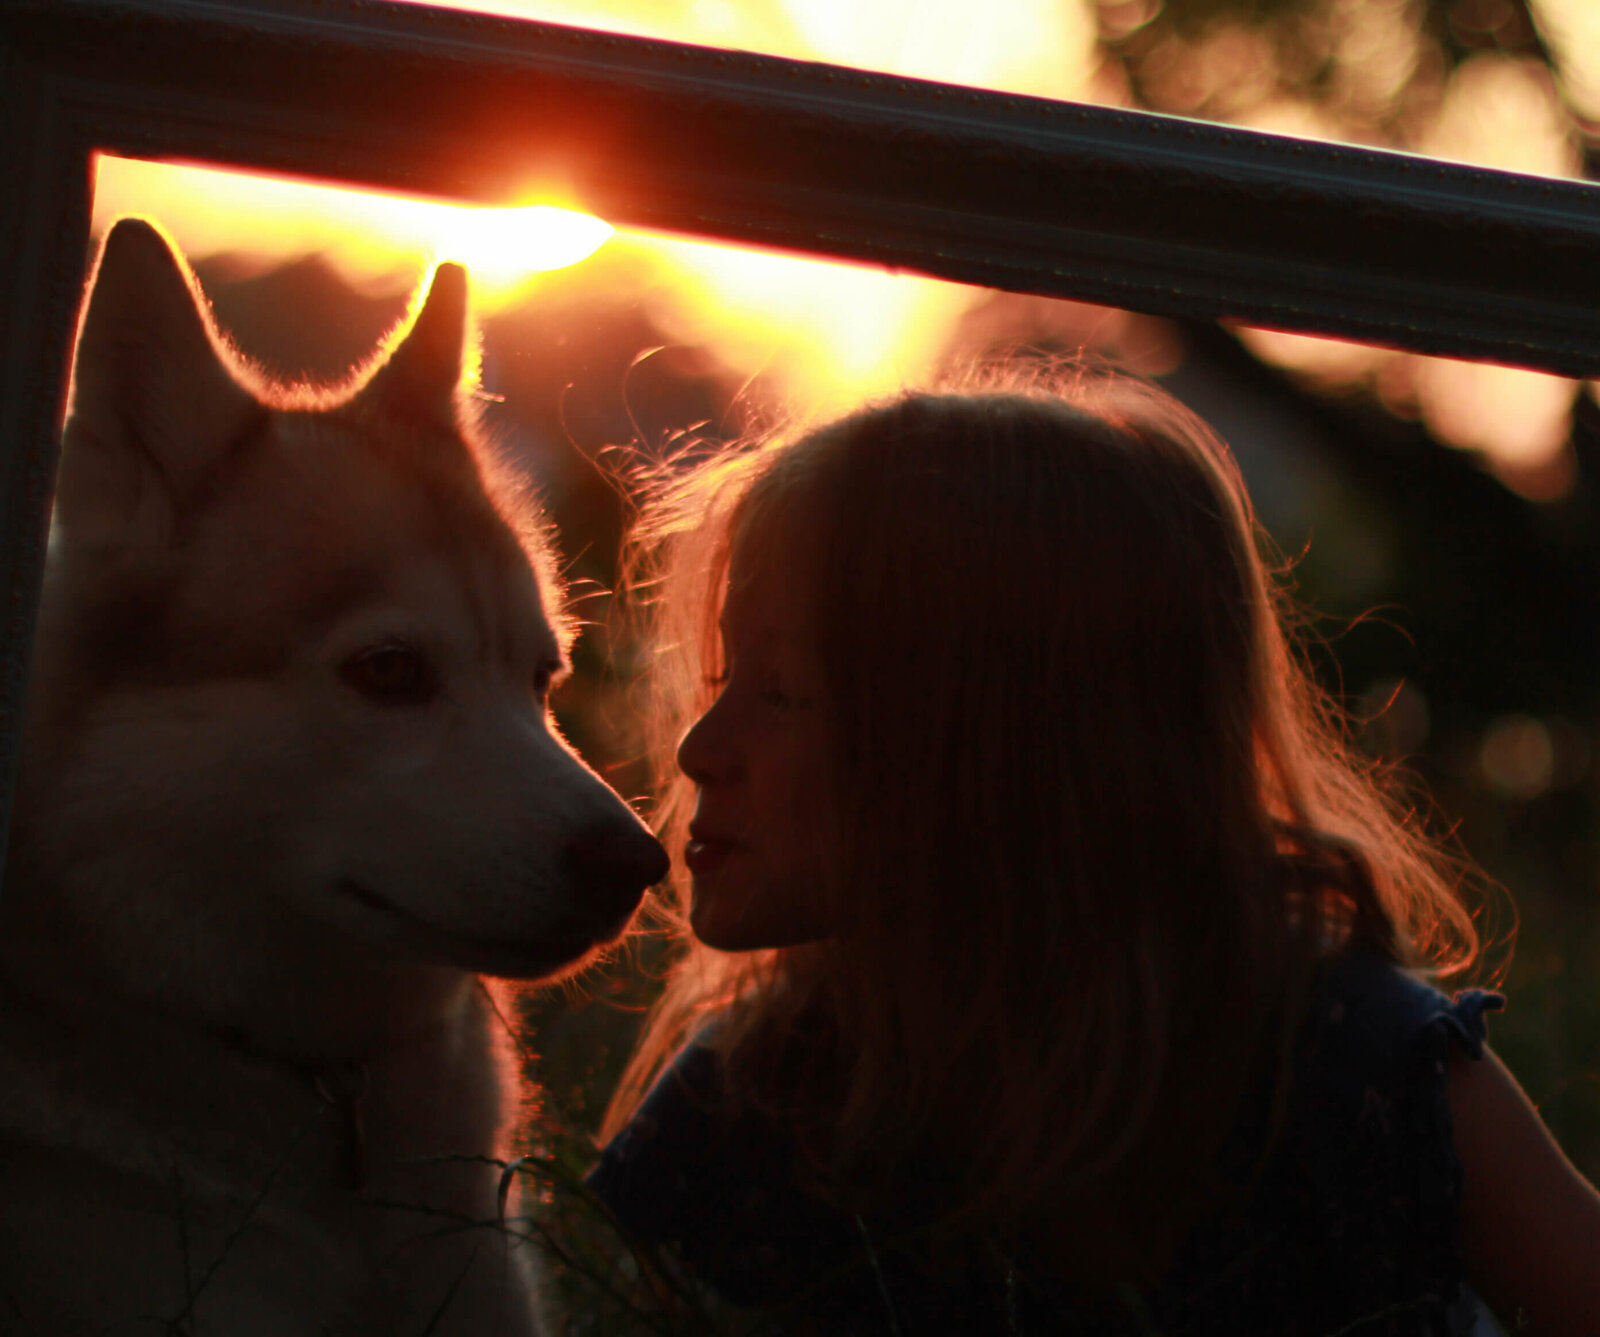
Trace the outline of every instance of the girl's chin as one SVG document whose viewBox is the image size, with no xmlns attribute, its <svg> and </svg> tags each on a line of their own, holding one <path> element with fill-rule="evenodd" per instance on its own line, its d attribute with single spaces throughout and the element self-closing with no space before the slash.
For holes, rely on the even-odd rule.
<svg viewBox="0 0 1600 1337">
<path fill-rule="evenodd" d="M 701 878 L 695 878 L 688 923 L 696 938 L 704 945 L 720 951 L 733 951 L 750 950 L 753 945 L 747 941 L 748 933 L 739 931 L 744 927 L 738 916 L 731 922 L 724 905 L 719 904 L 717 897 L 702 885 Z"/>
<path fill-rule="evenodd" d="M 742 952 L 790 948 L 832 936 L 817 925 L 792 915 L 762 914 L 763 904 L 729 894 L 726 888 L 714 891 L 697 878 L 693 886 L 689 916 L 690 927 L 700 943 L 715 950 L 726 952 Z"/>
</svg>

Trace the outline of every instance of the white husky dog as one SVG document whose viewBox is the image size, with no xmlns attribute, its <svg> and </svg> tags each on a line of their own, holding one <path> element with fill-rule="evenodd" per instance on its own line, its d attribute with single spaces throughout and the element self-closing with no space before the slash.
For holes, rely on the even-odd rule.
<svg viewBox="0 0 1600 1337">
<path fill-rule="evenodd" d="M 107 238 L 79 335 L 0 918 L 0 1333 L 191 1334 L 201 1337 L 534 1333 L 531 1276 L 508 1229 L 500 1166 L 518 1097 L 509 1043 L 479 974 L 532 979 L 557 973 L 621 931 L 666 859 L 637 817 L 552 733 L 545 694 L 564 668 L 565 632 L 543 539 L 491 492 L 458 409 L 467 292 L 461 269 L 442 265 L 410 329 L 342 396 L 265 390 L 221 347 L 189 271 L 153 225 L 126 219 Z"/>
</svg>

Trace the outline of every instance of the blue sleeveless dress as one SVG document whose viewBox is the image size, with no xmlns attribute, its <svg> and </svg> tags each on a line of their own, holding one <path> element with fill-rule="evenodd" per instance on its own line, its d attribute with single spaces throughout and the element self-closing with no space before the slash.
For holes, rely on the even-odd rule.
<svg viewBox="0 0 1600 1337">
<path fill-rule="evenodd" d="M 719 1058 L 706 1047 L 689 1044 L 657 1081 L 628 1126 L 608 1145 L 588 1182 L 632 1236 L 666 1246 L 729 1304 L 801 1319 L 807 1331 L 908 1337 L 936 1333 L 1160 1334 L 1164 1337 L 1271 1334 L 1275 1337 L 1471 1337 L 1479 1307 L 1461 1277 L 1455 1240 L 1461 1178 L 1446 1095 L 1446 1061 L 1451 1048 L 1478 1059 L 1485 1036 L 1484 1012 L 1504 1005 L 1501 996 L 1474 989 L 1450 998 L 1376 956 L 1352 952 L 1324 970 L 1298 1042 L 1288 1112 L 1279 1141 L 1246 1205 L 1222 1213 L 1189 1235 L 1159 1287 L 1127 1293 L 1121 1310 L 1083 1310 L 1051 1279 L 1011 1267 L 971 1274 L 932 1269 L 912 1245 L 923 1186 L 911 1186 L 893 1221 L 847 1216 L 796 1187 L 793 1141 L 765 1115 L 721 1109 Z M 1247 1119 L 1224 1155 L 1224 1171 L 1243 1183 L 1255 1161 Z"/>
</svg>

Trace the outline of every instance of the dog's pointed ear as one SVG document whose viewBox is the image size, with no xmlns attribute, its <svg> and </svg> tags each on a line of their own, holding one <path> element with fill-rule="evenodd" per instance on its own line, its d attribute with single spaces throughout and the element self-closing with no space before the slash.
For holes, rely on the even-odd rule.
<svg viewBox="0 0 1600 1337">
<path fill-rule="evenodd" d="M 468 282 L 464 268 L 451 262 L 438 265 L 417 317 L 385 362 L 359 394 L 366 402 L 380 402 L 391 410 L 423 417 L 452 431 L 457 425 L 457 391 L 463 376 L 467 347 Z"/>
<path fill-rule="evenodd" d="M 188 491 L 236 440 L 263 408 L 236 380 L 218 350 L 197 285 L 165 234 L 147 220 L 128 218 L 115 223 L 104 243 L 80 326 L 56 497 L 55 521 L 65 536 L 93 545 L 120 543 L 133 525 L 170 513 Z"/>
</svg>

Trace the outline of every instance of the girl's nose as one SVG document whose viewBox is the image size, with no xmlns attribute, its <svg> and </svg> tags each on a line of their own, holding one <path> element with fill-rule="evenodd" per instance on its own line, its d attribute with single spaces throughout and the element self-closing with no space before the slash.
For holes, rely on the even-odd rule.
<svg viewBox="0 0 1600 1337">
<path fill-rule="evenodd" d="M 699 787 L 708 787 L 737 779 L 743 768 L 728 725 L 726 700 L 724 696 L 719 698 L 685 733 L 677 749 L 677 763 L 683 774 Z"/>
</svg>

